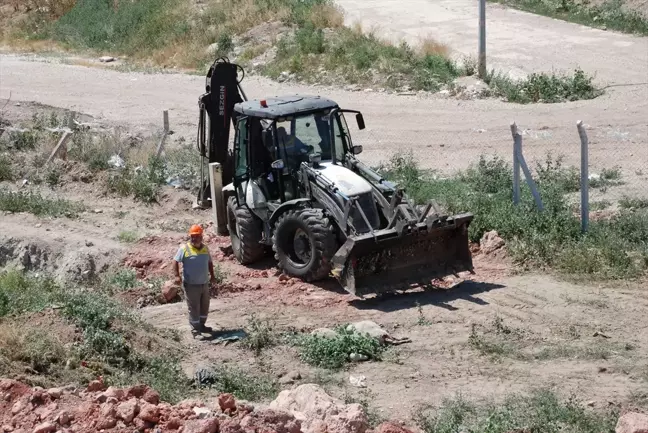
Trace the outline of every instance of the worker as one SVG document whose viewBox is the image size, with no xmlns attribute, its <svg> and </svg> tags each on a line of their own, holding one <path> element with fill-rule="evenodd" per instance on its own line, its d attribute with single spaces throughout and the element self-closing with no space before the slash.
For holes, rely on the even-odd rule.
<svg viewBox="0 0 648 433">
<path fill-rule="evenodd" d="M 214 266 L 208 247 L 203 242 L 203 228 L 199 225 L 192 225 L 189 231 L 190 241 L 180 247 L 174 258 L 174 268 L 176 280 L 176 284 L 182 284 L 188 308 L 189 321 L 193 337 L 202 332 L 211 332 L 212 328 L 205 325 L 210 304 L 210 283 L 215 283 Z M 182 262 L 183 272 L 181 279 L 179 267 Z"/>
</svg>

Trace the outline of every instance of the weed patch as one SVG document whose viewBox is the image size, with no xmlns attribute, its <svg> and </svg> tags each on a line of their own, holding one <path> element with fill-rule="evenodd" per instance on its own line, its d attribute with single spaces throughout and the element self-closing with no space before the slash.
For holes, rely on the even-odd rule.
<svg viewBox="0 0 648 433">
<path fill-rule="evenodd" d="M 15 316 L 16 324 L 26 314 L 57 306 L 56 315 L 79 330 L 81 338 L 65 345 L 58 341 L 56 333 L 34 332 L 17 327 L 0 327 L 0 333 L 3 337 L 0 343 L 0 370 L 9 369 L 11 363 L 28 364 L 35 374 L 51 376 L 67 381 L 71 379 L 87 381 L 99 374 L 104 375 L 108 384 L 123 385 L 146 383 L 155 387 L 165 401 L 176 402 L 187 397 L 191 392 L 189 379 L 184 376 L 178 360 L 172 350 L 165 349 L 165 355 L 159 356 L 151 352 L 154 332 L 147 334 L 148 343 L 140 342 L 135 332 L 127 330 L 143 326 L 137 317 L 103 291 L 59 287 L 52 279 L 45 276 L 36 276 L 13 270 L 0 271 L 0 317 Z M 132 285 L 132 278 L 119 278 L 121 284 Z"/>
<path fill-rule="evenodd" d="M 135 200 L 148 204 L 157 203 L 159 194 L 160 186 L 165 183 L 166 175 L 166 171 L 165 166 L 161 160 L 152 155 L 149 158 L 149 165 L 144 169 L 132 168 L 128 166 L 121 169 L 110 177 L 108 181 L 108 190 L 119 195 L 124 197 L 132 195 Z"/>
<path fill-rule="evenodd" d="M 246 327 L 247 337 L 243 342 L 243 346 L 254 352 L 256 356 L 260 355 L 262 351 L 266 348 L 274 346 L 277 342 L 277 337 L 272 325 L 268 320 L 263 321 L 259 319 L 253 314 L 248 320 L 248 326 Z"/>
<path fill-rule="evenodd" d="M 322 73 L 337 75 L 352 83 L 367 84 L 375 81 L 378 76 L 389 76 L 384 85 L 393 89 L 408 86 L 416 90 L 439 91 L 442 86 L 451 82 L 461 74 L 460 68 L 452 61 L 447 58 L 443 50 L 434 48 L 429 40 L 420 53 L 405 43 L 397 46 L 381 40 L 373 34 L 365 34 L 360 31 L 344 27 L 336 30 L 326 36 L 322 29 L 311 25 L 307 25 L 297 31 L 293 37 L 280 42 L 275 60 L 264 71 L 272 77 L 278 77 L 283 71 L 288 70 L 303 79 L 320 81 L 327 79 Z"/>
<path fill-rule="evenodd" d="M 80 212 L 84 211 L 85 207 L 80 203 L 73 202 L 63 199 L 54 199 L 43 197 L 40 193 L 31 191 L 23 192 L 24 191 L 13 192 L 8 190 L 0 189 L 0 210 L 17 213 L 20 212 L 27 212 L 39 216 L 62 217 L 76 218 Z"/>
<path fill-rule="evenodd" d="M 648 35 L 648 19 L 639 12 L 631 10 L 625 7 L 624 0 L 608 0 L 598 5 L 593 5 L 572 0 L 489 0 L 526 11 L 593 27 L 603 28 L 642 35 Z"/>
<path fill-rule="evenodd" d="M 538 390 L 529 395 L 511 395 L 501 403 L 490 403 L 481 405 L 468 401 L 460 396 L 453 399 L 446 399 L 440 407 L 422 409 L 416 416 L 417 423 L 425 433 L 452 433 L 456 432 L 477 433 L 505 433 L 515 431 L 541 433 L 557 433 L 565 431 L 576 433 L 590 433 L 613 432 L 619 415 L 614 411 L 598 413 L 587 410 L 573 398 L 564 401 L 549 390 Z"/>
<path fill-rule="evenodd" d="M 207 369 L 203 369 L 196 372 L 194 379 L 195 386 L 200 389 L 212 389 L 220 393 L 231 393 L 237 398 L 252 401 L 259 401 L 270 397 L 274 397 L 278 390 L 277 383 L 268 376 L 254 375 L 234 367 L 220 365 Z"/>
<path fill-rule="evenodd" d="M 345 326 L 340 326 L 335 329 L 336 333 L 336 337 L 311 334 L 297 337 L 295 341 L 300 351 L 300 356 L 303 361 L 314 366 L 332 369 L 337 369 L 341 368 L 350 361 L 350 356 L 353 354 L 363 355 L 373 360 L 380 360 L 384 349 L 376 339 L 347 330 Z"/>
<path fill-rule="evenodd" d="M 525 104 L 530 103 L 554 103 L 570 101 L 593 99 L 603 94 L 603 90 L 593 85 L 593 78 L 580 69 L 576 69 L 573 75 L 550 73 L 532 73 L 525 79 L 516 81 L 502 74 L 491 71 L 485 79 L 491 90 L 496 95 L 502 97 L 509 102 Z"/>
<path fill-rule="evenodd" d="M 121 231 L 118 235 L 118 239 L 120 242 L 127 243 L 133 243 L 139 240 L 139 236 L 136 232 L 128 231 Z"/>
<path fill-rule="evenodd" d="M 509 164 L 498 158 L 482 158 L 467 170 L 450 179 L 439 179 L 435 174 L 419 169 L 411 154 L 394 156 L 388 164 L 378 168 L 384 175 L 405 187 L 413 199 L 420 204 L 434 198 L 449 213 L 471 212 L 476 216 L 469 229 L 470 241 L 478 242 L 486 231 L 495 230 L 506 240 L 508 252 L 520 266 L 535 266 L 552 268 L 566 275 L 608 279 L 638 278 L 648 270 L 648 213 L 646 209 L 622 210 L 610 220 L 591 221 L 589 233 L 582 234 L 579 221 L 566 197 L 567 193 L 577 190 L 577 172 L 563 166 L 558 159 L 548 158 L 543 165 L 539 165 L 534 175 L 545 207 L 543 212 L 537 210 L 528 188 L 524 185 L 521 192 L 521 204 L 514 206 L 512 200 L 512 169 Z M 618 178 L 616 170 L 611 169 L 611 177 Z"/>
<path fill-rule="evenodd" d="M 12 167 L 11 162 L 8 157 L 4 155 L 0 155 L 0 182 L 5 181 L 10 181 L 14 180 L 14 175 Z"/>
</svg>

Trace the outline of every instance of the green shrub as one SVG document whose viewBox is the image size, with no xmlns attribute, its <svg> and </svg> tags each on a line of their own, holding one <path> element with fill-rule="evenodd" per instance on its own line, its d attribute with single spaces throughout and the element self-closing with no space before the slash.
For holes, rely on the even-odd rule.
<svg viewBox="0 0 648 433">
<path fill-rule="evenodd" d="M 299 347 L 301 359 L 305 362 L 315 366 L 333 369 L 338 369 L 342 367 L 351 360 L 349 357 L 353 353 L 366 356 L 370 359 L 379 360 L 385 348 L 375 339 L 366 335 L 362 335 L 355 332 L 346 330 L 346 326 L 340 326 L 336 328 L 337 337 L 331 337 L 311 334 L 302 336 L 296 339 L 296 343 Z"/>
<path fill-rule="evenodd" d="M 491 72 L 485 80 L 495 94 L 504 97 L 507 101 L 525 104 L 538 102 L 549 103 L 593 99 L 603 94 L 603 91 L 593 84 L 593 78 L 577 67 L 573 75 L 564 75 L 541 73 L 533 73 L 523 80 L 516 81 L 500 73 Z"/>
<path fill-rule="evenodd" d="M 591 433 L 614 432 L 618 414 L 614 411 L 606 411 L 599 413 L 589 411 L 573 399 L 562 401 L 553 392 L 546 390 L 538 390 L 529 395 L 510 395 L 501 404 L 493 403 L 478 405 L 459 397 L 452 399 L 445 399 L 441 407 L 434 409 L 422 409 L 416 416 L 417 423 L 425 433 L 506 433 L 515 431 L 541 433 L 558 433 L 562 432 L 579 433 Z"/>
<path fill-rule="evenodd" d="M 178 0 L 143 0 L 119 2 L 118 6 L 111 0 L 78 0 L 75 6 L 66 14 L 53 24 L 49 34 L 55 39 L 75 48 L 89 48 L 99 50 L 114 50 L 128 54 L 138 54 L 161 48 L 186 34 L 189 29 L 187 22 L 175 13 L 179 4 Z"/>
<path fill-rule="evenodd" d="M 22 191 L 14 192 L 7 190 L 0 189 L 0 210 L 12 212 L 28 212 L 38 216 L 65 217 L 76 218 L 80 212 L 85 211 L 85 207 L 81 204 L 63 199 L 52 199 L 43 197 L 40 193 L 31 191 Z"/>
<path fill-rule="evenodd" d="M 199 388 L 207 388 L 212 389 L 219 393 L 231 393 L 237 398 L 252 401 L 258 401 L 270 397 L 274 397 L 278 391 L 277 383 L 268 376 L 258 375 L 254 375 L 237 368 L 223 365 L 216 365 L 211 368 L 197 371 L 194 378 L 195 385 Z"/>
<path fill-rule="evenodd" d="M 12 168 L 11 162 L 7 155 L 0 155 L 0 182 L 5 181 L 10 181 L 14 180 L 14 174 Z"/>
<path fill-rule="evenodd" d="M 491 1 L 504 4 L 527 11 L 594 27 L 604 27 L 608 29 L 629 33 L 635 33 L 641 35 L 648 35 L 648 18 L 640 12 L 632 10 L 624 4 L 624 0 L 608 0 L 595 4 L 571 0 L 491 0 Z"/>
</svg>

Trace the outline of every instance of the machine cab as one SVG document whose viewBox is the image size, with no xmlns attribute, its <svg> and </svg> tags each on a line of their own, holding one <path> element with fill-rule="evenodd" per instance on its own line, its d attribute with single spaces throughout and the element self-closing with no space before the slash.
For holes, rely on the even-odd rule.
<svg viewBox="0 0 648 433">
<path fill-rule="evenodd" d="M 256 192 L 257 197 L 261 192 L 265 202 L 278 204 L 301 197 L 303 192 L 299 188 L 300 183 L 298 179 L 299 168 L 303 162 L 316 165 L 344 163 L 347 153 L 359 154 L 362 150 L 361 146 L 353 146 L 345 118 L 343 113 L 350 110 L 342 110 L 332 101 L 318 97 L 294 97 L 245 102 L 237 105 L 236 131 L 234 141 L 234 185 L 240 198 L 244 197 L 249 189 L 244 186 L 251 180 L 261 191 Z M 353 111 L 356 115 L 359 128 L 363 130 L 364 124 L 361 113 Z"/>
</svg>

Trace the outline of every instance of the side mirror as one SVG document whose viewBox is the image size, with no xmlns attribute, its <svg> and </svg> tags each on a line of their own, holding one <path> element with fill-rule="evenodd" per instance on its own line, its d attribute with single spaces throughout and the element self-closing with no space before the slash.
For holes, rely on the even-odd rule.
<svg viewBox="0 0 648 433">
<path fill-rule="evenodd" d="M 361 145 L 353 145 L 351 149 L 351 153 L 354 155 L 358 155 L 358 154 L 362 153 L 363 149 L 363 146 Z"/>
<path fill-rule="evenodd" d="M 365 129 L 365 124 L 364 119 L 362 113 L 357 113 L 356 115 L 356 119 L 358 127 L 361 130 Z"/>
<path fill-rule="evenodd" d="M 283 170 L 284 168 L 284 161 L 281 159 L 280 159 L 273 162 L 272 161 L 271 167 L 274 169 L 279 170 Z"/>
</svg>

